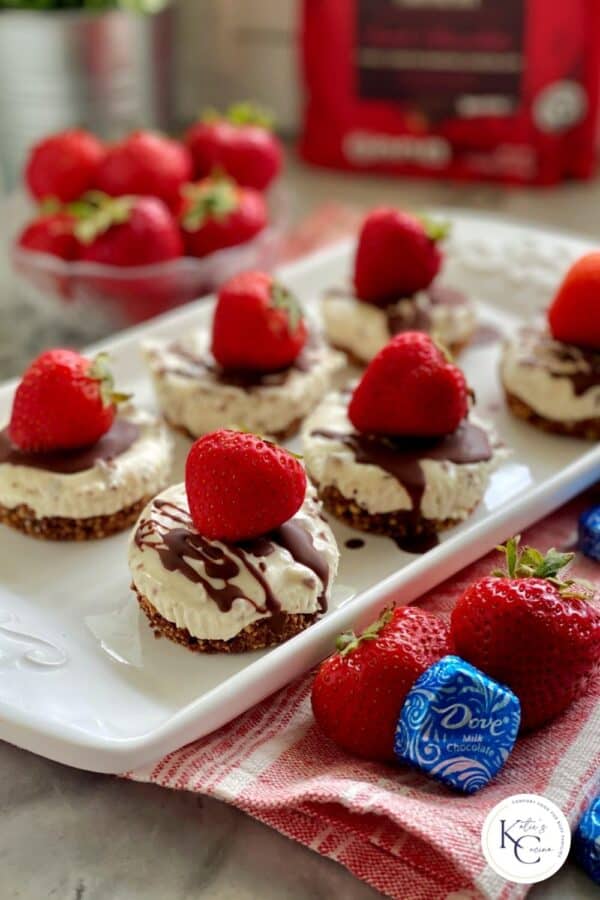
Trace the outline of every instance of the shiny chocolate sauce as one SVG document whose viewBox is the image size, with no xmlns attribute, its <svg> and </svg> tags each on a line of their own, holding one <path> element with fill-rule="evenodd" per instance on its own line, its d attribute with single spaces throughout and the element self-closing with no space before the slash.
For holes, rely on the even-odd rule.
<svg viewBox="0 0 600 900">
<path fill-rule="evenodd" d="M 0 464 L 8 463 L 60 474 L 74 474 L 91 469 L 98 461 L 109 463 L 130 448 L 139 436 L 140 430 L 138 425 L 126 419 L 116 418 L 110 430 L 91 446 L 70 450 L 37 453 L 21 451 L 10 442 L 8 427 L 0 431 Z"/>
<path fill-rule="evenodd" d="M 223 613 L 230 611 L 235 600 L 239 598 L 247 600 L 261 613 L 271 612 L 272 617 L 281 611 L 281 605 L 263 574 L 265 567 L 262 559 L 275 551 L 277 545 L 285 547 L 297 562 L 311 569 L 321 580 L 324 588 L 318 602 L 322 611 L 326 610 L 326 590 L 329 580 L 329 571 L 327 563 L 314 547 L 310 535 L 295 521 L 288 521 L 268 535 L 238 543 L 214 542 L 193 531 L 189 512 L 168 501 L 156 499 L 153 504 L 169 522 L 168 526 L 153 519 L 144 519 L 135 531 L 134 540 L 139 549 L 149 547 L 157 552 L 166 570 L 177 571 L 193 583 L 202 585 L 206 593 Z M 262 606 L 249 598 L 233 581 L 244 569 L 261 585 L 265 598 Z M 201 563 L 200 572 L 187 561 L 193 560 Z M 258 565 L 251 559 L 250 555 L 259 559 Z M 216 586 L 215 581 L 223 583 L 222 587 Z"/>
<path fill-rule="evenodd" d="M 349 549 L 360 549 L 365 546 L 365 541 L 360 538 L 350 538 L 345 541 L 345 547 Z"/>
<path fill-rule="evenodd" d="M 439 438 L 395 437 L 328 430 L 314 430 L 311 434 L 340 442 L 350 449 L 359 463 L 370 464 L 382 469 L 391 475 L 404 487 L 412 501 L 412 515 L 417 523 L 421 516 L 421 504 L 426 485 L 425 475 L 421 466 L 421 461 L 427 459 L 463 464 L 487 461 L 492 458 L 492 448 L 485 430 L 464 419 L 454 433 Z"/>
</svg>

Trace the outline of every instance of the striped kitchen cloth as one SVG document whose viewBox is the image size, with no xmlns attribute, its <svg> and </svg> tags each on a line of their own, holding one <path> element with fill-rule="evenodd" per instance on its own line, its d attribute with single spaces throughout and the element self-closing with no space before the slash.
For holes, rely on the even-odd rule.
<svg viewBox="0 0 600 900">
<path fill-rule="evenodd" d="M 525 896 L 529 886 L 507 883 L 487 867 L 480 846 L 481 827 L 489 810 L 510 794 L 537 792 L 555 801 L 574 825 L 591 796 L 600 789 L 600 689 L 598 685 L 550 726 L 519 740 L 502 773 L 480 793 L 464 797 L 405 767 L 361 761 L 340 751 L 317 730 L 310 709 L 311 674 L 267 699 L 225 727 L 127 776 L 167 787 L 206 794 L 232 804 L 289 837 L 338 862 L 379 891 L 398 900 L 474 900 L 480 898 L 511 900 Z M 575 540 L 577 515 L 591 499 L 589 494 L 570 503 L 529 530 L 523 539 L 541 549 L 570 547 Z M 498 561 L 493 552 L 457 574 L 419 601 L 420 606 L 447 618 L 458 596 L 472 580 L 489 572 Z M 600 586 L 598 565 L 579 557 L 573 571 Z"/>
</svg>

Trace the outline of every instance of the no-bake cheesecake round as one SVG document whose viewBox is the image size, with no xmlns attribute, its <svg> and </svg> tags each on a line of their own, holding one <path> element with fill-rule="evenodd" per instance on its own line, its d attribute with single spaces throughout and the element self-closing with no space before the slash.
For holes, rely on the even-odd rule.
<svg viewBox="0 0 600 900">
<path fill-rule="evenodd" d="M 600 252 L 592 252 L 578 259 L 567 273 L 544 317 L 522 327 L 504 344 L 500 372 L 508 406 L 515 415 L 546 431 L 592 440 L 600 441 Z"/>
<path fill-rule="evenodd" d="M 235 540 L 210 537 L 196 526 L 188 466 L 186 483 L 172 486 L 149 502 L 143 511 L 129 541 L 129 565 L 133 587 L 139 603 L 155 632 L 196 652 L 241 652 L 278 644 L 309 626 L 328 606 L 340 556 L 333 534 L 322 516 L 321 505 L 312 486 L 307 487 L 301 464 L 291 459 L 303 479 L 295 512 L 264 532 Z M 218 432 L 201 440 L 215 442 L 239 441 L 240 455 L 227 465 L 235 466 L 238 477 L 221 480 L 221 475 L 212 471 L 212 463 L 203 457 L 201 477 L 215 478 L 211 489 L 219 499 L 219 527 L 224 516 L 244 530 L 243 520 L 251 505 L 244 500 L 244 481 L 249 492 L 265 490 L 264 505 L 277 507 L 282 493 L 278 487 L 266 485 L 257 454 L 270 466 L 265 456 L 290 457 L 286 452 L 251 435 L 237 435 L 233 432 Z M 200 504 L 205 512 L 211 503 L 204 494 Z"/>
<path fill-rule="evenodd" d="M 334 287 L 325 292 L 322 302 L 322 312 L 327 338 L 333 346 L 345 352 L 352 361 L 361 365 L 367 365 L 395 334 L 410 331 L 423 331 L 431 335 L 453 353 L 458 353 L 469 341 L 474 331 L 476 318 L 473 305 L 463 293 L 444 285 L 440 272 L 444 260 L 440 243 L 447 233 L 449 226 L 389 208 L 380 208 L 370 213 L 363 222 L 355 254 L 352 284 L 345 287 Z"/>
<path fill-rule="evenodd" d="M 194 438 L 222 427 L 237 427 L 283 440 L 297 432 L 304 418 L 329 389 L 332 379 L 344 366 L 344 357 L 330 348 L 314 327 L 307 326 L 297 305 L 291 294 L 263 273 L 245 273 L 222 286 L 211 329 L 199 330 L 176 340 L 144 342 L 143 352 L 151 374 L 157 399 L 167 421 L 174 427 Z"/>
<path fill-rule="evenodd" d="M 491 427 L 468 410 L 466 390 L 451 417 L 428 431 L 429 422 L 445 414 L 449 396 L 440 382 L 431 386 L 431 394 L 425 383 L 431 376 L 426 367 L 409 383 L 399 371 L 396 380 L 390 367 L 381 370 L 381 383 L 376 383 L 379 377 L 378 364 L 384 356 L 394 364 L 394 353 L 405 354 L 410 343 L 416 338 L 422 343 L 431 343 L 426 335 L 407 334 L 396 337 L 372 362 L 363 379 L 353 390 L 331 392 L 307 420 L 303 429 L 303 449 L 306 468 L 327 510 L 352 527 L 401 539 L 434 534 L 466 519 L 482 499 L 492 472 L 504 454 Z M 434 358 L 434 365 L 449 367 L 435 346 L 420 348 Z M 408 403 L 404 425 L 402 392 L 417 401 Z M 409 361 L 408 370 L 416 371 L 420 363 Z M 390 422 L 386 431 L 385 416 L 386 404 L 389 409 Z M 356 415 L 358 391 L 360 395 L 361 417 Z M 378 405 L 381 409 L 381 425 L 376 422 Z M 419 379 L 425 393 L 417 397 Z M 372 420 L 373 427 L 360 422 L 366 418 Z M 386 382 L 393 393 L 386 394 Z M 422 420 L 415 424 L 415 415 Z"/>
<path fill-rule="evenodd" d="M 0 431 L 0 521 L 32 536 L 56 540 L 81 540 L 108 536 L 131 525 L 147 501 L 168 482 L 172 456 L 171 440 L 164 425 L 155 417 L 126 402 L 102 401 L 99 383 L 108 379 L 103 362 L 101 366 L 102 376 L 95 376 L 94 363 L 71 351 L 53 350 L 41 355 L 25 374 L 16 392 L 10 424 Z"/>
</svg>

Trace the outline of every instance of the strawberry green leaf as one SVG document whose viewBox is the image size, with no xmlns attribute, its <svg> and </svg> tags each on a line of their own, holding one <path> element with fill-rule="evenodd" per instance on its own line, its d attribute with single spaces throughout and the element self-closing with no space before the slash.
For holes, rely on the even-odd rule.
<svg viewBox="0 0 600 900">
<path fill-rule="evenodd" d="M 271 299 L 273 307 L 283 310 L 287 315 L 288 329 L 291 335 L 296 331 L 302 319 L 302 310 L 296 296 L 288 289 L 279 283 L 274 281 L 271 288 Z"/>
<path fill-rule="evenodd" d="M 125 402 L 130 399 L 132 395 L 114 391 L 114 378 L 111 370 L 109 366 L 109 355 L 106 353 L 99 353 L 94 358 L 91 363 L 87 373 L 88 377 L 95 381 L 99 382 L 100 392 L 103 404 L 107 406 Z"/>
<path fill-rule="evenodd" d="M 418 214 L 416 217 L 422 225 L 428 237 L 433 241 L 437 241 L 445 239 L 450 234 L 451 228 L 451 224 L 445 221 L 435 220 L 424 214 Z"/>
<path fill-rule="evenodd" d="M 236 184 L 230 179 L 221 175 L 217 175 L 198 184 L 186 185 L 181 191 L 189 201 L 189 205 L 182 219 L 182 227 L 188 231 L 197 231 L 208 219 L 223 220 L 238 206 L 238 198 Z"/>
<path fill-rule="evenodd" d="M 366 641 L 375 640 L 385 625 L 391 620 L 393 613 L 393 607 L 387 607 L 377 619 L 364 629 L 362 633 L 358 636 L 353 632 L 348 632 L 338 636 L 336 640 L 336 649 L 340 654 L 344 656 L 359 647 L 361 643 Z"/>
<path fill-rule="evenodd" d="M 82 199 L 69 205 L 67 209 L 76 219 L 74 234 L 81 243 L 90 244 L 100 235 L 107 231 L 113 225 L 125 223 L 129 218 L 134 198 L 129 196 L 114 198 L 100 192 L 94 191 L 84 195 Z"/>
<path fill-rule="evenodd" d="M 270 111 L 260 105 L 249 102 L 242 102 L 231 105 L 228 110 L 226 117 L 229 122 L 236 125 L 255 125 L 270 130 L 274 128 L 274 117 Z"/>
</svg>

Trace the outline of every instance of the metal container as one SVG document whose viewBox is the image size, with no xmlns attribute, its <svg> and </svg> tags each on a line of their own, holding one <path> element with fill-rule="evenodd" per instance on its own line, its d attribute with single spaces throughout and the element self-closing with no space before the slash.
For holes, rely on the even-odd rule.
<svg viewBox="0 0 600 900">
<path fill-rule="evenodd" d="M 32 143 L 47 134 L 67 127 L 84 126 L 106 138 L 114 138 L 137 126 L 168 128 L 170 123 L 172 73 L 172 8 L 168 6 L 157 14 L 145 15 L 122 11 L 92 12 L 80 11 L 0 12 L 0 161 L 5 189 L 16 182 L 27 150 Z"/>
</svg>

